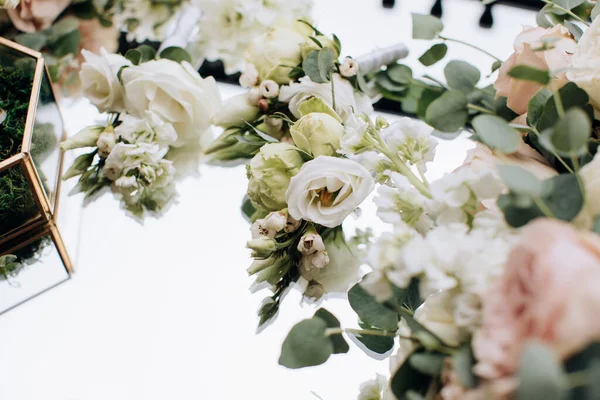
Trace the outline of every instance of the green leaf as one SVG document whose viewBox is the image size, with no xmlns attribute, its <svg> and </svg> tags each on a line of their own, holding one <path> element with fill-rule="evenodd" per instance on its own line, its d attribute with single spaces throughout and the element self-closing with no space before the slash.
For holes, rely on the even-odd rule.
<svg viewBox="0 0 600 400">
<path fill-rule="evenodd" d="M 79 50 L 81 39 L 81 35 L 79 31 L 75 30 L 61 37 L 55 42 L 51 46 L 53 53 L 56 57 L 61 57 L 65 56 L 69 54 L 77 54 Z"/>
<path fill-rule="evenodd" d="M 423 374 L 434 377 L 440 376 L 443 368 L 445 356 L 444 354 L 429 352 L 424 352 L 422 353 L 413 353 L 408 360 L 412 367 Z"/>
<path fill-rule="evenodd" d="M 544 216 L 541 210 L 536 205 L 529 201 L 530 204 L 526 206 L 521 206 L 519 203 L 522 199 L 510 194 L 504 194 L 498 197 L 497 204 L 502 211 L 505 217 L 506 222 L 511 226 L 517 228 L 524 226 L 532 220 Z"/>
<path fill-rule="evenodd" d="M 79 31 L 79 22 L 77 18 L 71 17 L 67 17 L 62 19 L 58 22 L 52 25 L 49 31 L 50 33 L 48 39 L 50 43 L 55 43 L 63 37 L 75 31 Z"/>
<path fill-rule="evenodd" d="M 303 61 L 302 68 L 304 72 L 313 82 L 318 83 L 326 83 L 326 81 L 322 79 L 321 75 L 319 71 L 319 60 L 318 62 L 319 54 L 319 50 L 312 50 L 306 57 Z"/>
<path fill-rule="evenodd" d="M 507 97 L 499 97 L 493 100 L 493 105 L 492 109 L 495 111 L 496 115 L 507 121 L 511 121 L 515 119 L 518 115 L 507 106 Z M 494 97 L 495 95 L 495 89 L 494 91 Z"/>
<path fill-rule="evenodd" d="M 307 100 L 302 101 L 302 102 L 298 108 L 298 110 L 301 116 L 304 116 L 311 113 L 322 113 L 327 114 L 334 118 L 338 122 L 342 123 L 341 119 L 337 113 L 319 97 L 312 97 Z"/>
<path fill-rule="evenodd" d="M 166 48 L 160 52 L 159 57 L 163 59 L 168 59 L 180 63 L 184 61 L 191 63 L 191 57 L 187 51 L 180 47 L 171 46 Z"/>
<path fill-rule="evenodd" d="M 579 107 L 584 109 L 589 114 L 591 119 L 593 116 L 593 109 L 591 105 L 589 105 L 589 95 L 575 84 L 570 82 L 558 90 L 558 94 L 561 98 L 564 110 L 567 111 L 574 107 Z M 557 124 L 559 118 L 556 107 L 555 99 L 554 95 L 547 100 L 541 116 L 536 126 L 539 132 L 541 132 Z"/>
<path fill-rule="evenodd" d="M 527 195 L 533 197 L 540 197 L 542 189 L 542 182 L 534 175 L 530 172 L 520 167 L 512 165 L 499 165 L 498 168 L 500 176 L 511 192 L 517 195 Z"/>
<path fill-rule="evenodd" d="M 442 31 L 444 27 L 442 22 L 439 18 L 426 14 L 422 14 L 412 13 L 413 33 L 413 39 L 432 40 Z"/>
<path fill-rule="evenodd" d="M 501 68 L 503 63 L 502 61 L 498 60 L 492 64 L 491 70 L 491 74 L 492 73 Z"/>
<path fill-rule="evenodd" d="M 318 66 L 319 72 L 321 77 L 324 82 L 329 82 L 331 78 L 332 73 L 335 68 L 336 55 L 331 48 L 324 48 L 318 51 Z"/>
<path fill-rule="evenodd" d="M 391 350 L 394 346 L 394 338 L 390 337 L 382 336 L 377 336 L 367 335 L 363 336 L 359 335 L 353 335 L 370 350 L 378 354 L 384 354 Z"/>
<path fill-rule="evenodd" d="M 599 216 L 595 216 L 594 219 L 592 229 L 592 231 L 598 234 L 600 234 L 600 214 Z"/>
<path fill-rule="evenodd" d="M 579 108 L 572 108 L 566 112 L 565 115 L 555 126 L 544 131 L 539 142 L 547 149 L 551 151 L 556 151 L 559 155 L 569 157 L 576 156 L 580 156 L 587 152 L 587 143 L 592 131 L 592 123 L 586 112 Z"/>
<path fill-rule="evenodd" d="M 401 64 L 390 64 L 385 71 L 387 76 L 390 80 L 403 86 L 407 85 L 411 82 L 413 77 L 413 73 L 411 68 L 405 65 Z"/>
<path fill-rule="evenodd" d="M 246 195 L 243 199 L 241 208 L 242 214 L 248 222 L 254 222 L 253 220 L 253 216 L 257 211 L 249 197 Z"/>
<path fill-rule="evenodd" d="M 445 344 L 439 337 L 428 329 L 423 325 L 414 319 L 413 315 L 405 310 L 401 310 L 401 317 L 405 320 L 409 327 L 413 336 L 415 336 L 424 347 L 429 350 L 436 350 L 441 346 Z"/>
<path fill-rule="evenodd" d="M 370 325 L 387 331 L 396 331 L 398 326 L 399 319 L 397 313 L 387 308 L 383 305 L 377 302 L 374 297 L 370 295 L 358 284 L 357 284 L 348 291 L 348 301 L 361 320 L 364 321 Z"/>
<path fill-rule="evenodd" d="M 321 49 L 322 48 L 324 47 L 320 41 L 316 38 L 311 36 L 312 37 L 309 37 L 310 40 L 314 42 L 317 46 L 317 47 Z"/>
<path fill-rule="evenodd" d="M 548 207 L 556 218 L 566 221 L 572 221 L 578 215 L 584 204 L 584 195 L 575 174 L 562 174 L 546 180 L 542 182 L 542 200 Z"/>
<path fill-rule="evenodd" d="M 378 88 L 382 89 L 385 91 L 389 92 L 393 95 L 399 96 L 403 94 L 407 89 L 407 84 L 400 84 L 393 81 L 389 78 L 386 71 L 379 71 L 375 76 L 375 82 Z"/>
<path fill-rule="evenodd" d="M 516 400 L 561 400 L 566 398 L 567 392 L 566 390 L 567 384 L 563 370 L 557 359 L 557 354 L 540 342 L 536 341 L 530 341 L 525 347 L 518 374 L 519 384 L 516 394 Z"/>
<path fill-rule="evenodd" d="M 332 35 L 334 43 L 335 46 L 338 54 L 341 54 L 342 50 L 342 45 L 340 40 L 337 35 L 333 34 Z"/>
<path fill-rule="evenodd" d="M 460 91 L 451 90 L 446 92 L 429 104 L 426 111 L 425 120 L 429 125 L 438 130 L 445 132 L 455 132 L 463 128 L 468 120 L 467 103 L 467 97 Z"/>
<path fill-rule="evenodd" d="M 491 115 L 479 115 L 472 120 L 472 125 L 481 141 L 492 148 L 507 154 L 514 153 L 518 148 L 521 141 L 520 134 L 514 129 L 510 127 L 506 121 L 499 117 Z"/>
<path fill-rule="evenodd" d="M 543 70 L 539 69 L 526 65 L 517 65 L 511 69 L 508 73 L 508 75 L 516 79 L 536 82 L 542 85 L 545 85 L 549 83 L 551 79 L 550 72 L 547 70 Z"/>
<path fill-rule="evenodd" d="M 15 36 L 14 40 L 18 43 L 31 49 L 36 51 L 40 51 L 47 43 L 48 39 L 46 35 L 40 32 L 33 33 L 21 34 Z"/>
<path fill-rule="evenodd" d="M 570 21 L 566 20 L 564 21 L 565 25 L 573 36 L 576 41 L 579 41 L 580 39 L 583 34 L 583 30 L 578 26 Z"/>
<path fill-rule="evenodd" d="M 407 399 L 407 392 L 412 391 L 422 395 L 426 393 L 432 380 L 430 376 L 424 374 L 415 369 L 407 359 L 393 375 L 390 381 L 390 386 L 394 395 L 399 399 Z"/>
<path fill-rule="evenodd" d="M 481 73 L 477 68 L 468 63 L 463 61 L 454 60 L 449 62 L 445 68 L 444 73 L 447 81 L 450 88 L 462 91 L 464 93 L 468 93 L 472 91 L 481 78 Z"/>
<path fill-rule="evenodd" d="M 472 370 L 475 362 L 473 354 L 471 347 L 468 344 L 461 347 L 460 351 L 456 352 L 452 357 L 453 367 L 454 370 L 457 374 L 463 386 L 467 388 L 474 388 L 477 384 L 477 379 Z"/>
<path fill-rule="evenodd" d="M 551 0 L 554 4 L 558 5 L 567 10 L 571 10 L 585 2 L 587 0 Z M 556 8 L 555 7 L 554 12 L 555 13 L 559 15 L 563 15 L 564 13 L 563 11 Z"/>
<path fill-rule="evenodd" d="M 131 49 L 126 52 L 125 57 L 128 60 L 134 65 L 139 65 L 141 62 L 142 58 L 142 54 L 139 50 L 135 49 Z"/>
<path fill-rule="evenodd" d="M 592 10 L 591 15 L 591 19 L 594 20 L 600 15 L 600 2 L 597 2 L 593 9 Z"/>
<path fill-rule="evenodd" d="M 447 53 L 448 49 L 447 45 L 444 43 L 439 43 L 434 45 L 429 49 L 420 57 L 419 56 L 419 60 L 424 66 L 429 66 L 433 65 L 445 57 Z"/>
<path fill-rule="evenodd" d="M 325 363 L 334 352 L 334 346 L 332 340 L 326 336 L 327 323 L 322 318 L 314 318 L 302 321 L 293 327 L 284 341 L 282 347 L 281 355 L 279 359 L 279 364 L 288 368 L 295 369 L 319 365 Z"/>
<path fill-rule="evenodd" d="M 552 91 L 546 88 L 541 88 L 531 99 L 528 104 L 527 122 L 531 126 L 536 126 L 538 123 L 543 113 L 545 106 L 549 99 L 553 97 Z"/>
<path fill-rule="evenodd" d="M 334 315 L 324 308 L 320 308 L 320 309 L 316 311 L 313 318 L 319 318 L 326 322 L 328 328 L 338 328 L 341 326 L 339 321 Z M 333 353 L 336 354 L 346 353 L 349 351 L 349 347 L 347 343 L 341 334 L 336 334 L 330 336 L 334 348 Z"/>
<path fill-rule="evenodd" d="M 79 156 L 74 160 L 73 164 L 62 177 L 63 180 L 66 180 L 76 176 L 80 175 L 86 171 L 91 165 L 93 161 L 94 157 L 96 153 L 92 152 L 88 154 L 83 154 Z"/>
<path fill-rule="evenodd" d="M 141 53 L 141 63 L 148 61 L 153 60 L 156 58 L 156 50 L 152 47 L 148 45 L 140 45 L 135 49 Z"/>
</svg>

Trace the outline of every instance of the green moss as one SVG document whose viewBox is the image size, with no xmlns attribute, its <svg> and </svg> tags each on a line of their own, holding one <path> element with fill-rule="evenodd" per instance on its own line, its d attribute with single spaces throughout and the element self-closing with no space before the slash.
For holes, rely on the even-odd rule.
<svg viewBox="0 0 600 400">
<path fill-rule="evenodd" d="M 7 116 L 0 126 L 0 162 L 20 152 L 22 144 L 33 80 L 31 72 L 27 69 L 21 69 L 10 66 L 0 66 L 0 108 L 7 112 Z M 37 207 L 25 176 L 20 167 L 16 166 L 0 173 L 0 235 L 20 226 L 24 222 L 37 214 Z"/>
</svg>

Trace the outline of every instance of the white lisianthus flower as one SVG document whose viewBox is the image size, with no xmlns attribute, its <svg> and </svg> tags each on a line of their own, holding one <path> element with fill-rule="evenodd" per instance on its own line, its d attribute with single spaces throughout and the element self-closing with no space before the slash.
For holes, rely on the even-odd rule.
<svg viewBox="0 0 600 400">
<path fill-rule="evenodd" d="M 107 158 L 116 144 L 117 137 L 114 131 L 111 126 L 110 130 L 106 130 L 100 135 L 96 144 L 98 151 L 98 155 L 102 158 Z"/>
<path fill-rule="evenodd" d="M 162 146 L 168 146 L 174 143 L 177 139 L 177 134 L 172 124 L 164 121 L 155 114 L 150 111 L 144 111 L 142 119 L 127 113 L 121 117 L 121 124 L 115 128 L 115 133 L 122 139 L 130 143 L 156 143 Z"/>
<path fill-rule="evenodd" d="M 345 133 L 340 142 L 340 148 L 339 153 L 348 155 L 355 154 L 359 154 L 373 149 L 374 142 L 370 135 L 369 130 L 371 127 L 367 116 L 362 115 L 358 116 L 351 114 L 345 123 Z"/>
<path fill-rule="evenodd" d="M 244 70 L 240 76 L 239 80 L 240 86 L 247 88 L 251 88 L 257 85 L 259 76 L 258 75 L 258 71 L 254 65 L 250 63 L 246 65 Z"/>
<path fill-rule="evenodd" d="M 304 76 L 296 83 L 292 83 L 288 86 L 281 86 L 280 91 L 279 100 L 283 102 L 289 103 L 290 112 L 297 118 L 302 117 L 299 108 L 302 102 L 312 97 L 316 97 L 324 101 L 328 106 L 333 108 L 332 83 L 314 83 L 308 76 Z M 349 81 L 343 78 L 338 74 L 333 74 L 332 78 L 334 82 L 335 102 L 335 110 L 345 123 L 352 115 L 364 113 L 370 114 L 374 111 L 369 97 L 363 93 L 357 92 Z"/>
<path fill-rule="evenodd" d="M 250 93 L 242 93 L 227 100 L 213 118 L 213 124 L 226 128 L 233 126 L 241 126 L 245 125 L 245 122 L 253 122 L 258 116 L 260 112 L 259 108 L 253 100 Z"/>
<path fill-rule="evenodd" d="M 290 128 L 290 133 L 297 147 L 316 157 L 321 156 L 333 156 L 339 148 L 340 144 L 340 140 L 344 134 L 344 126 L 329 114 L 318 112 L 313 112 L 305 115 L 297 121 Z"/>
<path fill-rule="evenodd" d="M 600 21 L 600 17 L 597 16 L 591 25 L 587 28 L 577 44 L 577 48 L 571 59 L 573 70 L 568 71 L 566 75 L 568 80 L 572 81 L 587 92 L 590 97 L 590 103 L 594 106 L 596 119 L 600 119 Z"/>
<path fill-rule="evenodd" d="M 10 9 L 14 9 L 15 8 L 19 5 L 20 1 L 21 0 L 0 0 L 0 8 Z"/>
<path fill-rule="evenodd" d="M 382 393 L 385 389 L 387 384 L 387 380 L 382 374 L 377 374 L 375 379 L 365 382 L 360 385 L 360 393 L 356 400 L 382 400 Z"/>
<path fill-rule="evenodd" d="M 438 143 L 431 135 L 434 129 L 420 121 L 409 118 L 403 118 L 393 123 L 381 132 L 381 136 L 391 150 L 397 154 L 402 160 L 418 167 L 422 172 L 426 172 L 426 163 L 434 160 L 435 150 Z"/>
<path fill-rule="evenodd" d="M 339 226 L 366 198 L 373 190 L 375 184 L 368 170 L 352 160 L 321 156 L 304 164 L 297 175 L 292 178 L 285 197 L 288 204 L 288 211 L 292 217 L 309 221 L 331 228 Z"/>
<path fill-rule="evenodd" d="M 404 223 L 422 233 L 426 232 L 434 226 L 432 219 L 426 213 L 429 203 L 428 199 L 412 186 L 406 177 L 396 172 L 388 172 L 391 182 L 394 186 L 383 185 L 378 188 L 378 192 L 379 196 L 374 199 L 374 203 L 377 205 L 378 209 L 377 215 L 385 222 L 393 224 L 400 224 Z"/>
<path fill-rule="evenodd" d="M 115 13 L 113 22 L 116 26 L 123 27 L 127 34 L 127 40 L 142 43 L 146 41 L 163 41 L 176 18 L 177 14 L 171 5 L 164 3 L 141 0 L 125 0 L 119 3 L 120 7 L 119 11 Z"/>
<path fill-rule="evenodd" d="M 272 80 L 279 84 L 284 84 L 290 81 L 289 74 L 294 66 L 298 65 L 302 60 L 301 45 L 305 40 L 305 36 L 301 33 L 291 27 L 275 27 L 268 32 L 255 38 L 246 53 L 246 61 L 254 65 L 258 71 L 259 75 L 261 81 L 268 80 Z"/>
<path fill-rule="evenodd" d="M 349 78 L 357 75 L 359 68 L 358 62 L 350 57 L 346 57 L 340 66 L 340 72 L 342 76 Z"/>
<path fill-rule="evenodd" d="M 165 121 L 173 125 L 177 133 L 177 141 L 171 145 L 177 147 L 188 145 L 196 145 L 211 136 L 209 130 L 212 118 L 218 110 L 221 102 L 215 80 L 211 77 L 202 79 L 186 61 L 181 64 L 167 59 L 160 59 L 147 62 L 124 69 L 121 76 L 124 85 L 128 110 L 141 116 L 148 110 Z"/>
<path fill-rule="evenodd" d="M 123 112 L 125 107 L 123 98 L 124 94 L 123 87 L 118 79 L 117 74 L 121 67 L 127 67 L 132 65 L 130 61 L 118 54 L 109 54 L 103 47 L 99 56 L 87 50 L 82 50 L 82 55 L 85 60 L 81 67 L 80 76 L 83 92 L 90 102 L 96 106 L 100 112 Z"/>
<path fill-rule="evenodd" d="M 463 167 L 453 172 L 430 184 L 430 189 L 433 200 L 431 212 L 436 215 L 436 222 L 439 224 L 446 224 L 456 222 L 467 222 L 470 215 L 474 214 L 483 200 L 496 199 L 500 194 L 503 188 L 502 180 L 490 169 L 475 171 L 469 167 Z"/>
</svg>

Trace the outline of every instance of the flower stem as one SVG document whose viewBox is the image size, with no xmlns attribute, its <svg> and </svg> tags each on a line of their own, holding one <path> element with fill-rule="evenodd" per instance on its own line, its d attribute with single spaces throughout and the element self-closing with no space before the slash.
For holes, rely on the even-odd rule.
<svg viewBox="0 0 600 400">
<path fill-rule="evenodd" d="M 489 114 L 492 115 L 497 115 L 492 111 L 487 109 L 476 105 L 474 104 L 469 103 L 467 106 L 467 108 L 482 112 L 483 113 Z"/>
<path fill-rule="evenodd" d="M 390 160 L 402 175 L 404 175 L 411 183 L 417 189 L 426 197 L 431 198 L 428 186 L 422 182 L 400 158 L 394 153 L 388 149 L 387 149 L 385 145 L 378 146 L 378 150 Z"/>
<path fill-rule="evenodd" d="M 335 94 L 334 79 L 332 74 L 331 78 L 331 82 L 332 98 L 332 107 L 335 112 L 336 109 L 336 103 Z"/>
<path fill-rule="evenodd" d="M 345 333 L 357 334 L 363 336 L 370 336 L 391 337 L 395 337 L 396 333 L 395 332 L 375 330 L 371 329 L 366 329 L 362 330 L 360 329 L 328 328 L 325 332 L 326 336 L 330 336 L 338 334 Z"/>
<path fill-rule="evenodd" d="M 555 100 L 555 104 L 558 115 L 561 119 L 564 118 L 565 113 L 563 104 L 562 99 L 558 90 L 555 90 L 553 94 Z"/>
<path fill-rule="evenodd" d="M 555 218 L 555 217 L 552 211 L 540 198 L 535 197 L 533 198 L 534 202 L 546 217 L 551 218 Z"/>
<path fill-rule="evenodd" d="M 480 48 L 472 44 L 456 39 L 445 37 L 441 35 L 438 36 L 441 40 L 458 43 L 477 50 L 491 57 L 500 62 L 502 62 L 502 60 L 487 51 Z"/>
<path fill-rule="evenodd" d="M 551 153 L 570 173 L 575 174 L 575 172 L 566 162 L 563 158 L 559 156 L 556 150 L 552 149 L 548 151 L 552 152 Z M 535 133 L 538 137 L 541 137 L 541 135 L 537 129 L 533 128 L 530 130 Z"/>
<path fill-rule="evenodd" d="M 564 12 L 575 19 L 589 27 L 590 25 L 587 21 L 583 20 L 583 19 L 572 12 L 572 11 L 565 8 L 557 4 L 550 0 L 540 0 L 546 4 L 552 5 L 555 8 L 559 10 Z"/>
</svg>

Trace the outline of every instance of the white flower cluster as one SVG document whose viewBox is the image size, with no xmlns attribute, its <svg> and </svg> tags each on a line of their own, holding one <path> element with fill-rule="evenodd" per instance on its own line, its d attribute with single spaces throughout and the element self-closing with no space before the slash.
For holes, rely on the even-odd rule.
<svg viewBox="0 0 600 400">
<path fill-rule="evenodd" d="M 203 15 L 199 25 L 199 31 L 191 46 L 192 53 L 202 55 L 210 60 L 220 60 L 224 62 L 227 73 L 234 73 L 243 69 L 244 65 L 244 56 L 252 39 L 263 34 L 283 21 L 293 20 L 310 17 L 313 0 L 297 0 L 292 2 L 281 0 L 264 1 L 260 0 L 198 0 L 197 5 L 201 8 Z"/>
<path fill-rule="evenodd" d="M 160 42 L 164 40 L 172 29 L 180 8 L 189 3 L 185 0 L 177 2 L 157 2 L 149 0 L 118 0 L 116 4 L 114 15 L 114 24 L 127 32 L 127 40 L 142 43 L 146 41 L 155 41 Z"/>
<path fill-rule="evenodd" d="M 107 184 L 112 184 L 113 191 L 121 195 L 126 209 L 139 217 L 145 210 L 158 212 L 168 205 L 175 195 L 174 182 L 177 163 L 198 162 L 198 149 L 212 137 L 210 127 L 212 118 L 219 106 L 220 98 L 214 78 L 202 79 L 188 63 L 179 63 L 166 59 L 152 60 L 135 66 L 124 57 L 104 51 L 99 55 L 83 50 L 85 61 L 80 74 L 85 95 L 101 111 L 118 115 L 108 127 L 88 128 L 63 143 L 63 150 L 84 147 L 97 147 L 98 165 Z M 172 158 L 172 154 L 184 147 L 188 159 Z"/>
</svg>

